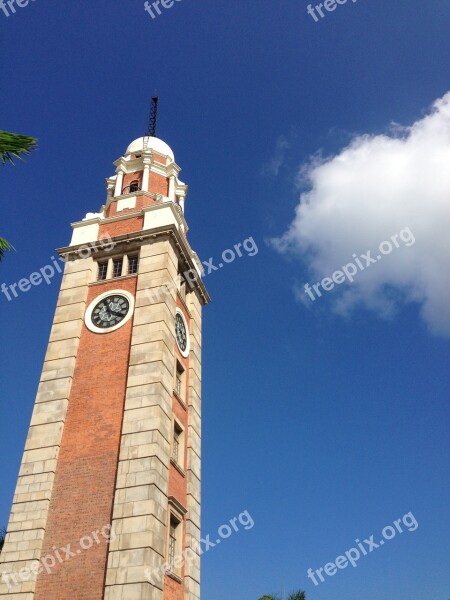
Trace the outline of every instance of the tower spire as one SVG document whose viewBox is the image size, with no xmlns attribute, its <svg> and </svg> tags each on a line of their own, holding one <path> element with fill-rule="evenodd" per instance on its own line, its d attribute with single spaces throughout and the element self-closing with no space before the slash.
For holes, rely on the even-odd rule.
<svg viewBox="0 0 450 600">
<path fill-rule="evenodd" d="M 157 118 L 158 108 L 158 96 L 153 96 L 151 101 L 151 105 L 150 109 L 147 136 L 156 137 Z"/>
</svg>

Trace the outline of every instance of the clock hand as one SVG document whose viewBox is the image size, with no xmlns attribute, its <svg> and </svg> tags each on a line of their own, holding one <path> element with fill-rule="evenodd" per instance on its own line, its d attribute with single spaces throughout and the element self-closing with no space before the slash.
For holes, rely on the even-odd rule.
<svg viewBox="0 0 450 600">
<path fill-rule="evenodd" d="M 109 307 L 110 311 L 114 314 L 117 314 L 121 312 L 121 308 L 119 303 L 115 303 L 111 302 L 109 305 Z"/>
<path fill-rule="evenodd" d="M 104 307 L 104 309 L 99 313 L 99 317 L 103 320 L 108 322 L 112 320 L 113 316 L 110 314 L 108 312 L 106 307 Z"/>
</svg>

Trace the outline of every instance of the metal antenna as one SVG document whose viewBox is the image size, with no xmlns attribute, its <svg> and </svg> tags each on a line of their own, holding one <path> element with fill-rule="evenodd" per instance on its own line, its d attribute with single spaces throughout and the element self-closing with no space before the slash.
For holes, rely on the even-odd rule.
<svg viewBox="0 0 450 600">
<path fill-rule="evenodd" d="M 152 98 L 150 111 L 149 118 L 148 130 L 146 135 L 154 137 L 156 136 L 157 119 L 158 105 L 158 96 L 153 96 Z"/>
</svg>

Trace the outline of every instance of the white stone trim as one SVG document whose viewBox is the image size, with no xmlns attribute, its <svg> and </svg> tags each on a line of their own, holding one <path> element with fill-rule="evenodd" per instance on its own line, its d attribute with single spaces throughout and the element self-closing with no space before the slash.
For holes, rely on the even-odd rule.
<svg viewBox="0 0 450 600">
<path fill-rule="evenodd" d="M 71 246 L 84 244 L 93 242 L 97 242 L 98 236 L 100 219 L 96 218 L 85 221 L 83 221 L 73 224 L 72 225 L 73 229 L 72 238 L 70 244 Z"/>
<path fill-rule="evenodd" d="M 168 198 L 169 196 L 170 201 L 175 202 L 175 177 L 174 175 L 170 175 L 169 180 L 169 193 Z"/>
<path fill-rule="evenodd" d="M 173 209 L 173 204 L 169 202 L 164 203 L 143 208 L 144 218 L 143 231 L 165 226 L 172 225 L 179 229 L 182 222 L 180 218 Z"/>
<path fill-rule="evenodd" d="M 122 193 L 122 189 L 124 177 L 124 172 L 120 169 L 117 174 L 117 176 L 115 184 L 115 189 L 114 196 L 116 197 L 121 195 Z"/>
<path fill-rule="evenodd" d="M 142 187 L 142 191 L 148 192 L 149 188 L 149 177 L 151 165 L 151 159 L 149 158 L 144 158 L 143 163 L 144 168 L 143 170 Z"/>
<path fill-rule="evenodd" d="M 130 197 L 126 197 L 120 198 L 117 202 L 116 211 L 119 212 L 125 209 L 132 209 L 136 207 L 136 196 L 132 196 Z"/>
</svg>

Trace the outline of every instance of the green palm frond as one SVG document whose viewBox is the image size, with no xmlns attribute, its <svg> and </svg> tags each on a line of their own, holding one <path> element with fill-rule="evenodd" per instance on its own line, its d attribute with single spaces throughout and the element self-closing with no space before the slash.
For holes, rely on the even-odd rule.
<svg viewBox="0 0 450 600">
<path fill-rule="evenodd" d="M 306 595 L 304 591 L 299 590 L 291 593 L 289 595 L 287 600 L 306 600 Z M 258 599 L 261 600 L 279 600 L 278 596 L 272 595 L 265 595 Z"/>
<path fill-rule="evenodd" d="M 288 600 L 306 600 L 306 596 L 304 591 L 299 590 L 297 591 L 292 593 L 288 595 Z"/>
<path fill-rule="evenodd" d="M 23 135 L 11 133 L 0 130 L 0 159 L 3 164 L 9 162 L 14 165 L 14 158 L 22 159 L 21 154 L 28 154 L 33 150 L 37 148 L 37 139 Z"/>
<path fill-rule="evenodd" d="M 12 245 L 6 240 L 0 237 L 0 262 L 4 256 L 5 252 L 10 250 L 14 249 Z"/>
</svg>

